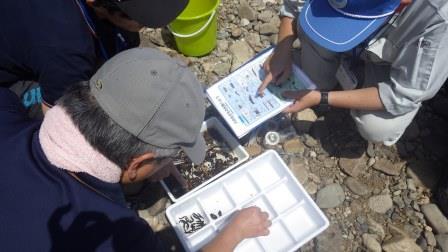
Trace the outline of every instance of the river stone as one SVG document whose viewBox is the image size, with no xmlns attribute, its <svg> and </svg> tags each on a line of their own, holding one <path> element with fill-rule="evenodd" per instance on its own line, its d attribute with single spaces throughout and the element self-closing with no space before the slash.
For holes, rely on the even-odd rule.
<svg viewBox="0 0 448 252">
<path fill-rule="evenodd" d="M 296 121 L 307 121 L 314 122 L 317 120 L 317 116 L 313 109 L 308 108 L 296 113 L 295 112 L 292 116 L 294 117 L 292 119 Z"/>
<path fill-rule="evenodd" d="M 258 156 L 263 150 L 263 149 L 260 145 L 256 144 L 251 144 L 246 147 L 246 149 L 250 156 L 253 157 Z"/>
<path fill-rule="evenodd" d="M 387 212 L 393 205 L 392 199 L 391 199 L 390 195 L 376 195 L 378 196 L 373 196 L 369 198 L 368 205 L 371 210 L 377 213 L 383 214 Z"/>
<path fill-rule="evenodd" d="M 427 204 L 421 206 L 421 209 L 427 220 L 437 234 L 444 234 L 448 233 L 448 221 L 447 219 L 440 210 L 435 204 Z"/>
<path fill-rule="evenodd" d="M 383 243 L 383 250 L 386 252 L 422 252 L 422 249 L 411 239 L 407 237 L 395 237 Z"/>
<path fill-rule="evenodd" d="M 375 156 L 375 147 L 373 143 L 369 142 L 366 150 L 366 154 L 371 158 L 374 158 Z"/>
<path fill-rule="evenodd" d="M 368 218 L 367 221 L 368 228 L 368 232 L 377 236 L 378 236 L 379 240 L 381 240 L 382 241 L 385 237 L 386 233 L 385 233 L 384 229 L 381 224 L 380 224 L 371 218 Z"/>
<path fill-rule="evenodd" d="M 217 40 L 217 45 L 218 51 L 225 52 L 228 50 L 229 46 L 229 42 L 225 40 Z"/>
<path fill-rule="evenodd" d="M 373 166 L 372 166 L 374 169 L 384 173 L 388 175 L 397 176 L 399 175 L 404 164 L 403 162 L 395 163 L 394 164 L 391 160 L 384 158 L 377 160 Z"/>
<path fill-rule="evenodd" d="M 347 177 L 344 181 L 344 184 L 355 194 L 360 195 L 360 196 L 369 194 L 370 192 L 369 188 L 367 186 L 356 179 L 351 177 Z"/>
<path fill-rule="evenodd" d="M 256 19 L 256 11 L 244 0 L 242 0 L 240 3 L 238 10 L 238 14 L 241 19 L 246 19 L 250 21 L 252 21 Z"/>
<path fill-rule="evenodd" d="M 265 23 L 260 26 L 260 31 L 258 32 L 262 35 L 267 35 L 276 34 L 278 31 L 278 27 L 273 25 L 274 24 L 269 23 Z"/>
<path fill-rule="evenodd" d="M 316 238 L 316 243 L 315 241 L 316 246 L 314 251 L 317 252 L 330 252 L 328 251 L 340 252 L 347 251 L 348 244 L 348 240 L 344 239 L 343 234 L 341 228 L 337 225 L 330 225 L 328 229 L 327 229 L 322 233 L 318 236 Z"/>
<path fill-rule="evenodd" d="M 283 143 L 283 148 L 286 153 L 293 154 L 293 153 L 296 154 L 303 153 L 305 149 L 305 147 L 301 140 L 300 139 L 296 137 L 297 138 L 290 139 Z"/>
<path fill-rule="evenodd" d="M 234 38 L 238 38 L 242 35 L 242 31 L 241 28 L 235 27 L 237 28 L 232 29 L 231 34 L 232 37 Z"/>
<path fill-rule="evenodd" d="M 339 184 L 335 183 L 326 186 L 320 190 L 319 190 L 317 194 L 316 201 L 317 205 L 322 208 L 332 208 L 336 207 L 340 205 L 344 202 L 345 198 L 345 194 L 343 189 Z"/>
<path fill-rule="evenodd" d="M 436 243 L 436 239 L 433 233 L 429 231 L 425 231 L 424 234 L 424 236 L 428 245 L 435 247 L 437 242 Z"/>
<path fill-rule="evenodd" d="M 213 72 L 217 74 L 219 76 L 224 76 L 228 75 L 229 72 L 231 67 L 231 64 L 224 62 L 225 63 L 220 63 L 216 64 L 213 70 Z"/>
<path fill-rule="evenodd" d="M 304 142 L 306 146 L 309 146 L 307 147 L 311 148 L 315 147 L 319 145 L 318 141 L 311 136 L 307 134 L 304 135 L 305 139 L 305 142 Z"/>
<path fill-rule="evenodd" d="M 448 234 L 438 234 L 440 235 L 436 235 L 436 237 L 435 237 L 439 246 L 442 250 L 443 251 L 448 251 Z"/>
<path fill-rule="evenodd" d="M 305 183 L 304 188 L 308 193 L 308 194 L 313 195 L 317 192 L 318 186 L 315 182 L 311 181 L 307 181 L 309 182 Z"/>
<path fill-rule="evenodd" d="M 289 167 L 292 172 L 294 175 L 302 185 L 308 180 L 308 174 L 307 165 L 304 159 L 298 158 L 292 158 L 289 163 Z"/>
<path fill-rule="evenodd" d="M 363 157 L 359 158 L 340 158 L 338 163 L 340 168 L 348 175 L 353 177 L 357 177 L 364 173 L 366 169 L 365 161 Z"/>
<path fill-rule="evenodd" d="M 258 52 L 263 49 L 263 45 L 261 42 L 260 35 L 257 33 L 249 33 L 245 38 L 247 42 L 251 47 L 254 51 Z"/>
<path fill-rule="evenodd" d="M 263 11 L 259 14 L 258 15 L 257 19 L 263 22 L 266 23 L 270 22 L 274 15 L 274 13 L 270 10 L 266 10 L 264 11 Z"/>
<path fill-rule="evenodd" d="M 246 26 L 250 24 L 250 21 L 248 19 L 244 18 L 242 18 L 240 22 L 241 27 L 242 26 Z"/>
<path fill-rule="evenodd" d="M 232 56 L 232 64 L 231 71 L 235 70 L 247 61 L 252 57 L 254 53 L 252 49 L 248 44 L 246 41 L 242 40 L 238 41 L 237 41 L 231 45 L 229 49 L 230 53 Z"/>
<path fill-rule="evenodd" d="M 382 251 L 380 243 L 375 239 L 375 235 L 369 234 L 363 234 L 362 237 L 363 243 L 366 248 L 368 252 L 380 252 Z"/>
<path fill-rule="evenodd" d="M 407 188 L 412 191 L 417 191 L 417 189 L 415 185 L 414 180 L 412 178 L 408 178 L 407 181 Z"/>
</svg>

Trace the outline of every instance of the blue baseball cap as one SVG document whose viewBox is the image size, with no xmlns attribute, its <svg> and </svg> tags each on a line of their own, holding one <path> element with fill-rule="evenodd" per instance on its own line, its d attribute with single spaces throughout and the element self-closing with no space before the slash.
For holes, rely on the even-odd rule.
<svg viewBox="0 0 448 252">
<path fill-rule="evenodd" d="M 299 24 L 307 36 L 316 43 L 325 48 L 331 51 L 338 52 L 343 52 L 351 50 L 364 41 L 382 27 L 384 23 L 388 21 L 400 4 L 400 0 L 308 0 L 302 10 L 299 17 L 300 21 Z"/>
</svg>

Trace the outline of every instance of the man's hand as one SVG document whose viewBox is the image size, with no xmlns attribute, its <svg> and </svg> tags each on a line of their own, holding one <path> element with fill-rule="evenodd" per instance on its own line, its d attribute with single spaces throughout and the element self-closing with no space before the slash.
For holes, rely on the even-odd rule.
<svg viewBox="0 0 448 252">
<path fill-rule="evenodd" d="M 261 211 L 261 209 L 254 206 L 243 209 L 236 213 L 236 215 L 228 226 L 228 228 L 234 230 L 234 232 L 238 233 L 241 240 L 248 238 L 251 238 L 259 236 L 267 236 L 269 233 L 269 228 L 272 224 L 269 219 L 268 213 Z"/>
<path fill-rule="evenodd" d="M 289 113 L 298 112 L 304 110 L 304 109 L 312 107 L 319 104 L 320 103 L 321 95 L 319 91 L 313 90 L 304 90 L 302 91 L 285 91 L 282 95 L 286 98 L 295 99 L 294 103 L 286 108 L 283 112 L 285 113 Z"/>
<path fill-rule="evenodd" d="M 233 251 L 238 244 L 245 239 L 260 236 L 266 236 L 270 233 L 268 229 L 271 225 L 271 221 L 269 221 L 267 213 L 262 211 L 257 207 L 248 207 L 237 212 L 229 224 L 208 244 L 202 248 L 202 251 L 207 252 L 228 252 Z"/>
<path fill-rule="evenodd" d="M 149 181 L 154 182 L 160 181 L 161 180 L 171 175 L 179 182 L 181 186 L 185 188 L 187 186 L 187 182 L 186 181 L 182 176 L 174 164 L 172 158 L 163 158 L 159 165 L 162 167 L 156 172 L 149 177 Z"/>
</svg>

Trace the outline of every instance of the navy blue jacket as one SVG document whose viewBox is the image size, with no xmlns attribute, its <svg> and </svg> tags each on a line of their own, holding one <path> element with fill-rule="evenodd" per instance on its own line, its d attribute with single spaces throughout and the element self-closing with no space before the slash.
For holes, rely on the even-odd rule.
<svg viewBox="0 0 448 252">
<path fill-rule="evenodd" d="M 8 87 L 18 81 L 27 80 L 39 82 L 43 101 L 51 105 L 61 96 L 68 85 L 87 80 L 94 74 L 98 66 L 106 57 L 110 57 L 122 50 L 137 46 L 139 42 L 138 34 L 122 31 L 108 23 L 98 20 L 91 9 L 85 7 L 99 38 L 95 39 L 78 4 L 85 6 L 85 0 L 0 0 L 0 86 Z M 104 50 L 100 50 L 99 44 L 103 45 Z"/>
<path fill-rule="evenodd" d="M 103 194 L 102 195 L 90 189 L 76 180 L 63 170 L 50 164 L 42 150 L 38 138 L 40 122 L 30 120 L 26 115 L 24 109 L 16 95 L 7 89 L 0 87 L 0 199 L 1 203 L 0 212 L 0 251 L 159 251 L 163 250 L 162 245 L 146 222 L 140 218 L 131 210 L 126 207 L 120 185 L 103 182 L 86 174 L 79 174 L 82 180 Z"/>
</svg>

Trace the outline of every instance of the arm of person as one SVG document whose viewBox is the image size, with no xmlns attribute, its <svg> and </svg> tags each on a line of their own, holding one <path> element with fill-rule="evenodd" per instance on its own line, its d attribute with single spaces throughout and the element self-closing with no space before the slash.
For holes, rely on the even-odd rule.
<svg viewBox="0 0 448 252">
<path fill-rule="evenodd" d="M 257 207 L 251 207 L 240 210 L 227 226 L 209 243 L 202 248 L 202 252 L 230 252 L 234 250 L 239 243 L 245 239 L 260 236 L 265 236 L 269 234 L 268 228 L 270 227 L 271 223 L 268 218 L 269 217 L 267 213 L 262 211 Z"/>
<path fill-rule="evenodd" d="M 339 91 L 334 91 L 328 92 L 328 104 L 333 107 L 364 110 L 384 110 L 384 107 L 380 98 L 379 92 L 377 87 L 368 87 L 370 88 L 365 88 L 353 90 Z M 310 90 L 308 91 L 288 91 L 283 94 L 285 97 L 295 99 L 295 102 L 284 110 L 284 112 L 297 112 L 302 110 L 319 104 L 321 99 L 321 91 Z"/>
<path fill-rule="evenodd" d="M 266 60 L 263 66 L 265 73 L 265 77 L 258 89 L 258 93 L 262 95 L 264 90 L 271 82 L 280 83 L 286 80 L 290 76 L 292 67 L 292 45 L 297 36 L 295 30 L 296 23 L 295 21 L 300 9 L 304 2 L 302 1 L 295 1 L 285 0 L 281 10 L 281 22 L 278 37 L 278 42 L 273 54 Z"/>
<path fill-rule="evenodd" d="M 284 81 L 288 78 L 291 73 L 292 67 L 292 45 L 295 38 L 293 25 L 294 19 L 287 17 L 282 17 L 281 22 L 278 38 L 278 43 L 272 55 L 270 55 L 263 65 L 263 68 L 265 72 L 265 77 L 258 89 L 258 93 L 262 95 L 265 88 L 272 82 L 276 83 L 280 83 Z"/>
<path fill-rule="evenodd" d="M 448 69 L 447 65 L 448 51 L 448 22 L 445 21 L 426 29 L 425 32 L 414 38 L 409 41 L 394 60 L 390 73 L 390 79 L 386 81 L 378 83 L 379 94 L 386 110 L 393 115 L 400 115 L 408 113 L 420 107 L 422 102 L 435 96 L 436 94 L 448 78 Z"/>
<path fill-rule="evenodd" d="M 448 57 L 448 23 L 442 23 L 431 29 L 427 29 L 424 33 L 410 40 L 400 51 L 392 63 L 388 79 L 378 83 L 374 86 L 355 90 L 339 91 L 335 91 L 329 92 L 328 97 L 329 105 L 334 107 L 364 110 L 384 110 L 388 112 L 392 115 L 400 115 L 408 113 L 420 107 L 422 102 L 431 98 L 436 94 L 448 77 L 448 69 L 446 66 L 446 60 Z M 294 104 L 287 108 L 284 112 L 297 112 L 315 105 L 319 104 L 321 95 L 319 91 L 302 91 L 298 92 L 285 92 L 285 97 L 296 99 Z M 366 67 L 372 67 L 369 72 L 375 72 L 375 65 L 366 65 Z M 379 71 L 385 71 L 380 68 Z"/>
</svg>

